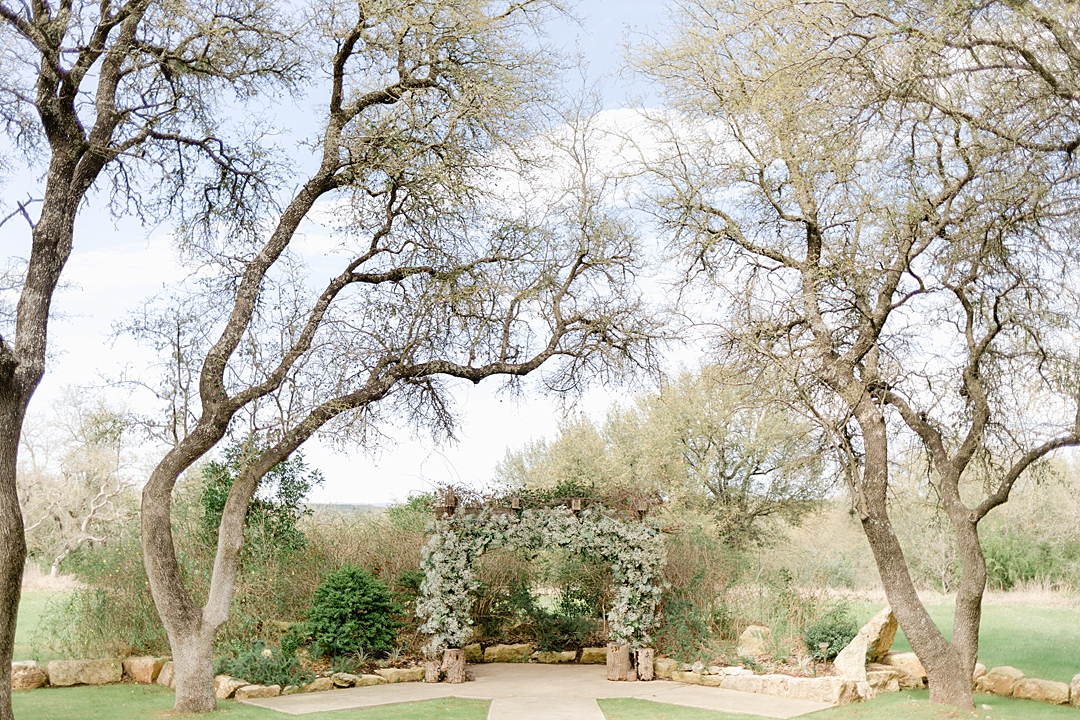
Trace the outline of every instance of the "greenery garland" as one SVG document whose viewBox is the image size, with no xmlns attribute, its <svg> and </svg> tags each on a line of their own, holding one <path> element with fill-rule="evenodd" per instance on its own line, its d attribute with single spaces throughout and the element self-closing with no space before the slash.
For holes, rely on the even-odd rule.
<svg viewBox="0 0 1080 720">
<path fill-rule="evenodd" d="M 489 548 L 505 546 L 527 549 L 562 548 L 572 552 L 587 552 L 610 563 L 617 588 L 613 604 L 607 615 L 610 639 L 643 648 L 651 643 L 651 632 L 659 622 L 659 606 L 662 590 L 662 571 L 666 562 L 666 548 L 659 530 L 647 523 L 630 522 L 611 517 L 601 507 L 593 506 L 576 514 L 565 508 L 535 510 L 527 509 L 518 513 L 486 507 L 476 513 L 460 512 L 435 521 L 432 536 L 424 547 L 421 566 L 425 574 L 417 604 L 417 615 L 426 620 L 419 630 L 433 637 L 423 650 L 427 655 L 436 655 L 448 647 L 462 647 L 472 636 L 471 607 L 480 583 L 475 570 L 475 560 Z"/>
</svg>

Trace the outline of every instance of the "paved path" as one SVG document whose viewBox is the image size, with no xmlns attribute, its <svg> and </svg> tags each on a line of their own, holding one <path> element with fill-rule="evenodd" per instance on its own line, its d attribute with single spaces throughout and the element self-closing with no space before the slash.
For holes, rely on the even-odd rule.
<svg viewBox="0 0 1080 720">
<path fill-rule="evenodd" d="M 640 682 L 608 682 L 604 666 L 521 664 L 483 664 L 468 666 L 476 680 L 460 685 L 446 684 L 402 683 L 245 701 L 241 702 L 296 715 L 450 697 L 492 700 L 487 720 L 604 720 L 595 700 L 608 698 L 635 698 L 718 711 L 751 714 L 774 718 L 790 718 L 827 708 L 825 703 L 688 685 L 668 681 Z"/>
</svg>

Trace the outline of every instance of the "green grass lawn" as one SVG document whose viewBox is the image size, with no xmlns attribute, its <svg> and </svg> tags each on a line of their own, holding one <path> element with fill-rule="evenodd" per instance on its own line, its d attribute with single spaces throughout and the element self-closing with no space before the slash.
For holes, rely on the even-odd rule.
<svg viewBox="0 0 1080 720">
<path fill-rule="evenodd" d="M 928 691 L 907 691 L 899 693 L 883 694 L 873 701 L 829 709 L 803 716 L 808 720 L 987 720 L 1080 720 L 1080 710 L 1072 708 L 986 695 L 976 695 L 976 712 L 965 712 L 947 706 L 931 705 L 928 700 Z M 626 699 L 598 700 L 607 720 L 762 720 L 761 716 L 721 713 L 698 709 L 681 707 L 644 700 Z"/>
<path fill-rule="evenodd" d="M 1016 667 L 1028 676 L 1068 683 L 1080 670 L 1080 609 L 990 605 L 984 606 L 980 635 L 979 661 L 989 668 L 1005 665 Z M 934 605 L 928 607 L 931 617 L 947 638 L 951 638 L 954 605 Z M 880 609 L 881 605 L 865 605 L 857 608 L 857 619 L 864 622 Z M 895 651 L 910 651 L 910 645 L 901 630 L 892 646 Z"/>
<path fill-rule="evenodd" d="M 59 593 L 51 591 L 22 591 L 18 616 L 14 651 L 13 656 L 15 660 L 35 659 L 40 661 L 44 659 L 33 654 L 31 642 L 37 630 L 40 619 L 49 601 L 57 597 Z"/>
<path fill-rule="evenodd" d="M 151 718 L 197 717 L 178 715 L 172 712 L 174 696 L 171 690 L 154 686 L 122 684 L 108 686 L 55 688 L 13 693 L 13 710 L 18 720 L 145 720 Z M 320 713 L 310 717 L 324 720 L 485 720 L 490 702 L 478 700 L 439 699 L 434 700 L 366 709 Z M 245 705 L 232 701 L 219 701 L 219 710 L 213 717 L 225 717 L 231 720 L 280 720 L 285 716 L 275 711 Z"/>
<path fill-rule="evenodd" d="M 53 688 L 13 693 L 14 712 L 18 720 L 145 720 L 149 718 L 181 717 L 172 713 L 173 693 L 165 688 L 122 684 L 93 687 Z M 928 691 L 886 694 L 871 702 L 829 709 L 805 717 L 814 720 L 981 720 L 1077 720 L 1080 716 L 1078 709 L 983 695 L 976 695 L 977 713 L 970 713 L 928 703 Z M 440 699 L 359 710 L 335 711 L 312 715 L 313 720 L 486 720 L 489 702 L 476 700 Z M 598 702 L 608 720 L 761 720 L 760 716 L 721 713 L 634 699 L 609 699 Z M 281 720 L 281 713 L 221 700 L 215 717 L 226 717 L 232 720 Z"/>
</svg>

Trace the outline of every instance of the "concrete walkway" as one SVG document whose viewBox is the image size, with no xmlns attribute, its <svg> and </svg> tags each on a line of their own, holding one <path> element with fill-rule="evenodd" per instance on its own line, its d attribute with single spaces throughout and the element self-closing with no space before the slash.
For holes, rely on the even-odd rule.
<svg viewBox="0 0 1080 720">
<path fill-rule="evenodd" d="M 296 715 L 450 697 L 492 700 L 487 720 L 604 720 L 596 700 L 608 698 L 635 698 L 718 711 L 758 715 L 773 718 L 790 718 L 827 708 L 825 703 L 688 685 L 667 681 L 639 682 L 610 682 L 606 680 L 606 667 L 594 665 L 484 664 L 468 666 L 476 680 L 460 685 L 446 684 L 405 683 L 242 701 L 247 704 Z"/>
</svg>

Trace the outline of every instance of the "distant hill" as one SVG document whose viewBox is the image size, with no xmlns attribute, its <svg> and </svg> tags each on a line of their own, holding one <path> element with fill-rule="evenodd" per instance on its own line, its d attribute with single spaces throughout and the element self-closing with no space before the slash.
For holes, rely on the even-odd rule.
<svg viewBox="0 0 1080 720">
<path fill-rule="evenodd" d="M 333 503 L 307 503 L 306 507 L 310 509 L 316 515 L 363 515 L 383 512 L 390 505 L 389 503 L 379 504 L 355 504 Z"/>
</svg>

